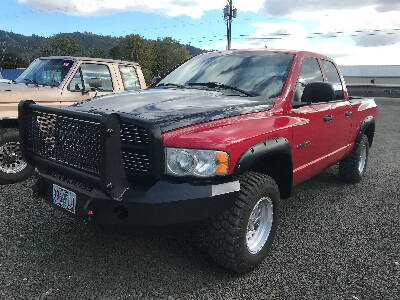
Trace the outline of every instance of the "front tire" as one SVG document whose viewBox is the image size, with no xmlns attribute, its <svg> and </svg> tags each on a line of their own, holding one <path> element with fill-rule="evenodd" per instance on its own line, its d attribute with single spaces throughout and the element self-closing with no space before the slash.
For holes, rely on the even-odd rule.
<svg viewBox="0 0 400 300">
<path fill-rule="evenodd" d="M 240 178 L 241 187 L 235 199 L 233 206 L 210 221 L 208 225 L 208 236 L 210 240 L 208 246 L 211 257 L 220 265 L 227 269 L 237 273 L 243 273 L 251 271 L 261 263 L 265 258 L 272 244 L 275 234 L 278 222 L 278 208 L 280 197 L 279 190 L 274 180 L 270 177 L 260 173 L 252 172 L 248 172 Z"/>
<path fill-rule="evenodd" d="M 19 139 L 19 135 L 18 131 L 13 129 L 5 132 L 0 137 L 0 184 L 9 184 L 18 182 L 23 181 L 30 177 L 33 173 L 34 169 L 27 164 L 23 158 L 20 147 Z"/>
<path fill-rule="evenodd" d="M 369 141 L 367 136 L 363 135 L 360 142 L 356 143 L 352 151 L 349 156 L 348 156 L 343 160 L 339 163 L 339 174 L 342 179 L 346 182 L 351 183 L 356 183 L 360 182 L 366 171 L 368 161 L 369 151 Z"/>
</svg>

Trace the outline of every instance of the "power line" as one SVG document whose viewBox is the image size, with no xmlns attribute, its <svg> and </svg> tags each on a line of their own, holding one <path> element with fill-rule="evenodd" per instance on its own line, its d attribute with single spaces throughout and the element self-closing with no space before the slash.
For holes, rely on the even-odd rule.
<svg viewBox="0 0 400 300">
<path fill-rule="evenodd" d="M 387 34 L 392 35 L 396 35 L 400 34 L 400 30 L 396 32 L 381 32 L 385 30 L 381 30 L 380 32 L 374 31 L 375 32 L 367 31 L 361 31 L 357 34 L 338 34 L 337 32 L 325 33 L 311 33 L 303 38 L 308 39 L 315 39 L 332 38 L 347 37 L 345 36 L 355 37 L 362 36 L 375 37 L 382 36 Z M 296 35 L 287 33 L 285 34 L 278 34 L 270 36 L 251 36 L 247 34 L 243 34 L 230 38 L 233 40 L 282 40 Z M 216 36 L 210 36 L 208 37 L 204 36 L 194 37 L 190 38 L 191 42 L 188 44 L 193 43 L 219 42 L 224 40 L 224 38 Z"/>
<path fill-rule="evenodd" d="M 363 30 L 356 30 L 352 32 L 354 33 L 349 33 L 345 34 L 345 32 L 341 31 L 337 31 L 324 33 L 320 32 L 315 32 L 309 33 L 309 35 L 305 37 L 306 39 L 321 38 L 334 38 L 350 36 L 352 37 L 363 36 L 374 36 L 391 35 L 395 35 L 400 34 L 400 28 L 396 28 L 394 29 L 385 29 Z M 272 33 L 267 36 L 252 36 L 248 34 L 241 34 L 237 37 L 232 38 L 234 39 L 255 40 L 279 40 L 291 36 L 295 36 L 295 34 L 287 33 Z M 389 32 L 383 32 L 387 30 Z"/>
</svg>

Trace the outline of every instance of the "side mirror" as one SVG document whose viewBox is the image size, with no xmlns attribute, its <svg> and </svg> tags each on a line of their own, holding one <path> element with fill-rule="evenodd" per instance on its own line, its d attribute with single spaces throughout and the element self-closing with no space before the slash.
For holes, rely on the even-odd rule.
<svg viewBox="0 0 400 300">
<path fill-rule="evenodd" d="M 153 78 L 151 82 L 151 86 L 153 86 L 158 83 L 161 79 L 161 77 L 160 76 L 157 76 L 153 77 Z"/>
<path fill-rule="evenodd" d="M 332 84 L 325 82 L 314 82 L 307 84 L 303 92 L 301 102 L 315 103 L 322 102 L 326 102 L 333 101 L 335 98 L 335 93 Z"/>
<path fill-rule="evenodd" d="M 93 78 L 89 79 L 89 86 L 92 90 L 96 90 L 102 87 L 102 82 L 101 78 Z"/>
</svg>

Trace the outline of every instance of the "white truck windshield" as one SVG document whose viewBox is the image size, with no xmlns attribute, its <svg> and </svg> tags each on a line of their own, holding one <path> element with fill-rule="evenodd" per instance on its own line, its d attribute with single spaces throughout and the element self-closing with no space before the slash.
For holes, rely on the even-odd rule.
<svg viewBox="0 0 400 300">
<path fill-rule="evenodd" d="M 64 79 L 68 73 L 74 63 L 74 60 L 56 59 L 37 59 L 31 63 L 31 65 L 14 81 L 17 83 L 21 83 L 41 85 L 58 87 Z"/>
</svg>

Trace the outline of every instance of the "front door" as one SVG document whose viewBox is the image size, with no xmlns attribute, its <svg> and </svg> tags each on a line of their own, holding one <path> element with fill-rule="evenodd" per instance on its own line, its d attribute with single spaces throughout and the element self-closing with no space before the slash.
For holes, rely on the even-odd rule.
<svg viewBox="0 0 400 300">
<path fill-rule="evenodd" d="M 324 102 L 323 98 L 320 103 L 307 104 L 304 106 L 303 92 L 306 85 L 312 82 L 319 82 L 323 81 L 323 77 L 321 69 L 317 59 L 309 57 L 303 60 L 297 84 L 292 103 L 292 109 L 290 115 L 298 119 L 298 126 L 293 127 L 293 133 L 292 154 L 294 173 L 294 185 L 309 178 L 316 174 L 328 166 L 326 156 L 329 152 L 332 141 L 331 131 L 333 130 L 331 120 L 331 105 L 328 101 Z"/>
<path fill-rule="evenodd" d="M 298 180 L 295 184 L 305 180 L 320 172 L 328 166 L 326 156 L 329 152 L 329 147 L 332 142 L 332 138 L 329 134 L 332 128 L 330 122 L 326 120 L 330 113 L 331 109 L 329 104 L 323 103 L 325 104 L 315 104 L 292 109 L 291 116 L 299 119 L 298 126 L 293 128 L 293 137 L 292 154 L 294 173 L 294 178 Z"/>
<path fill-rule="evenodd" d="M 333 129 L 331 132 L 332 138 L 332 142 L 330 151 L 333 153 L 338 152 L 345 151 L 345 148 L 349 145 L 350 141 L 350 137 L 353 115 L 352 108 L 349 101 L 345 97 L 342 81 L 339 75 L 338 71 L 336 67 L 332 62 L 325 60 L 321 60 L 322 65 L 325 71 L 327 81 L 332 84 L 335 92 L 335 99 L 331 103 L 331 112 Z"/>
<path fill-rule="evenodd" d="M 88 63 L 84 62 L 86 63 L 81 63 L 75 74 L 71 79 L 69 83 L 67 83 L 62 92 L 62 100 L 61 104 L 63 107 L 82 101 L 91 99 L 97 96 L 100 96 L 112 93 L 114 90 L 114 85 L 109 67 L 107 64 L 95 63 Z M 97 79 L 101 81 L 101 86 L 95 89 L 91 87 L 89 83 L 91 79 Z"/>
</svg>

